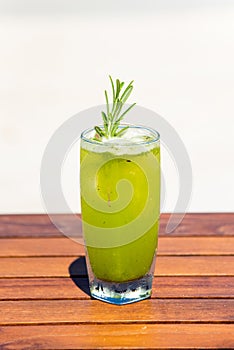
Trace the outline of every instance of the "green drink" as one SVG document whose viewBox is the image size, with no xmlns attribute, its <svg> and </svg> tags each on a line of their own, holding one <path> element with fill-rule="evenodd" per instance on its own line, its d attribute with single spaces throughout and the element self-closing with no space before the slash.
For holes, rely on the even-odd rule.
<svg viewBox="0 0 234 350">
<path fill-rule="evenodd" d="M 157 245 L 160 207 L 160 157 L 159 134 L 151 129 L 142 127 L 132 126 L 125 131 L 124 136 L 100 141 L 95 139 L 95 131 L 91 129 L 84 132 L 81 138 L 81 168 L 80 175 L 83 230 L 87 253 L 87 261 L 91 294 L 98 299 L 117 304 L 124 304 L 150 297 L 151 291 Z M 125 127 L 119 126 L 120 130 Z"/>
</svg>

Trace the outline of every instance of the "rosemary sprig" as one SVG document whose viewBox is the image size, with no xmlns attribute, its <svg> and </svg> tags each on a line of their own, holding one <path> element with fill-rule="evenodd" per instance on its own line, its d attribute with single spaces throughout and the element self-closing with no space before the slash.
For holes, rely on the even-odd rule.
<svg viewBox="0 0 234 350">
<path fill-rule="evenodd" d="M 124 82 L 120 82 L 120 80 L 116 79 L 115 85 L 111 76 L 109 77 L 111 83 L 112 91 L 112 106 L 110 105 L 107 91 L 105 89 L 106 113 L 102 111 L 101 113 L 103 121 L 103 128 L 96 126 L 94 128 L 96 132 L 95 139 L 99 141 L 104 137 L 107 138 L 112 137 L 121 136 L 125 133 L 129 126 L 119 129 L 120 123 L 124 116 L 134 107 L 136 103 L 134 103 L 128 107 L 125 111 L 122 111 L 124 105 L 128 99 L 133 89 L 133 82 L 132 80 L 123 91 Z"/>
</svg>

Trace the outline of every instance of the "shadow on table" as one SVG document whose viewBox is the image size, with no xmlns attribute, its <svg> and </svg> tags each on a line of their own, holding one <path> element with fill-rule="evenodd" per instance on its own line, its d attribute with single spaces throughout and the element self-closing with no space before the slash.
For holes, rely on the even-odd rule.
<svg viewBox="0 0 234 350">
<path fill-rule="evenodd" d="M 77 287 L 79 288 L 85 293 L 89 296 L 91 296 L 90 294 L 88 277 L 87 276 L 87 267 L 85 257 L 80 257 L 72 262 L 69 267 L 69 271 L 70 277 Z"/>
</svg>

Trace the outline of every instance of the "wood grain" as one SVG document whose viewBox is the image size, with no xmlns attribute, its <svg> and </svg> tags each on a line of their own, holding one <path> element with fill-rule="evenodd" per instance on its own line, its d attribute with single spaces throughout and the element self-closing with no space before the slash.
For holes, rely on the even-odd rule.
<svg viewBox="0 0 234 350">
<path fill-rule="evenodd" d="M 69 277 L 69 268 L 71 264 L 75 265 L 73 272 L 78 276 L 83 276 L 87 274 L 83 261 L 75 258 L 76 257 L 48 257 L 40 258 L 34 257 L 36 258 L 4 258 L 0 259 L 0 278 L 7 277 Z M 159 276 L 182 276 L 180 275 L 189 276 L 234 276 L 234 260 L 232 256 L 159 256 L 157 258 L 155 274 Z"/>
<path fill-rule="evenodd" d="M 234 213 L 186 213 L 184 218 L 180 225 L 169 235 L 178 236 L 230 236 L 234 236 Z M 160 233 L 163 235 L 168 235 L 166 232 L 166 227 L 171 214 L 162 214 L 160 224 Z"/>
<path fill-rule="evenodd" d="M 77 300 L 15 301 L 0 301 L 1 318 L 0 325 L 25 324 L 74 323 L 146 323 L 169 323 L 173 322 L 186 323 L 229 323 L 234 322 L 234 299 L 150 299 L 138 303 L 125 305 L 124 307 L 105 303 L 95 300 Z"/>
<path fill-rule="evenodd" d="M 84 246 L 78 242 L 68 238 L 64 238 L 29 238 L 19 239 L 21 238 L 2 239 L 0 240 L 1 248 L 0 253 L 0 257 L 27 257 L 32 256 L 36 257 L 45 256 L 77 256 L 84 255 Z"/>
<path fill-rule="evenodd" d="M 168 324 L 127 324 L 103 325 L 78 325 L 36 326 L 26 326 L 0 327 L 2 343 L 1 350 L 42 349 L 121 349 L 125 348 L 170 349 L 233 349 L 234 339 L 234 325 L 228 324 Z"/>
<path fill-rule="evenodd" d="M 46 300 L 69 299 L 90 299 L 88 287 L 88 282 L 87 277 L 74 277 L 73 280 L 70 278 L 32 278 L 0 279 L 0 300 L 29 300 L 42 299 Z M 185 276 L 175 277 L 176 276 L 167 277 L 155 276 L 153 283 L 153 287 L 152 298 L 162 298 L 160 299 L 172 298 L 234 298 L 234 277 L 189 277 Z"/>
<path fill-rule="evenodd" d="M 156 270 L 155 274 L 158 275 L 170 276 L 171 275 L 177 276 L 182 275 L 195 276 L 193 275 L 206 276 L 234 276 L 234 260 L 232 256 L 184 256 L 186 257 L 180 256 L 169 257 L 159 256 L 156 263 Z"/>
<path fill-rule="evenodd" d="M 234 236 L 234 213 L 217 213 L 213 214 L 209 213 L 187 213 L 181 223 L 174 232 L 170 233 L 170 236 L 224 236 Z M 64 235 L 52 224 L 48 215 L 40 214 L 34 215 L 0 215 L 0 237 L 4 238 L 15 237 L 60 237 Z M 58 214 L 56 218 L 61 228 L 69 228 L 69 232 L 71 236 L 81 236 L 81 231 L 77 231 L 77 229 L 73 227 L 73 223 L 70 215 Z M 163 213 L 165 214 L 161 214 L 160 227 L 160 235 L 168 235 L 166 232 L 166 227 L 171 214 Z M 79 219 L 79 214 L 76 215 Z"/>
<path fill-rule="evenodd" d="M 0 237 L 43 237 L 60 236 L 62 235 L 58 230 L 51 222 L 48 215 L 39 214 L 25 215 L 20 214 L 18 215 L 0 215 Z M 61 223 L 64 222 L 64 225 L 69 223 L 69 216 L 65 215 L 60 216 Z"/>
<path fill-rule="evenodd" d="M 23 239 L 17 238 L 5 239 L 1 239 L 0 243 L 1 243 L 0 257 L 17 257 L 42 256 L 77 256 L 84 255 L 84 245 L 79 243 L 84 241 L 79 239 L 77 242 L 71 239 L 60 237 L 62 238 L 27 238 Z M 158 255 L 230 255 L 234 255 L 234 237 L 166 237 L 162 236 L 159 239 Z"/>
</svg>

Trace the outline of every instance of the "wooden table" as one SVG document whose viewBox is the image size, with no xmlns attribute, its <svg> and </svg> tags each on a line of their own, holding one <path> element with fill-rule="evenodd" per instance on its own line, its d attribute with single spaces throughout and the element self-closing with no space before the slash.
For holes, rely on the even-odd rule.
<svg viewBox="0 0 234 350">
<path fill-rule="evenodd" d="M 83 247 L 59 233 L 46 215 L 0 215 L 0 243 L 0 349 L 104 349 L 138 348 L 165 349 L 215 349 L 219 348 L 234 349 L 234 214 L 187 214 L 182 223 L 174 233 L 166 235 L 164 230 L 169 214 L 162 214 L 159 247 L 152 298 L 141 302 L 124 306 L 115 306 L 91 299 L 88 293 L 87 277 L 84 261 L 84 251 Z M 69 226 L 69 217 L 63 216 L 64 224 Z"/>
</svg>

